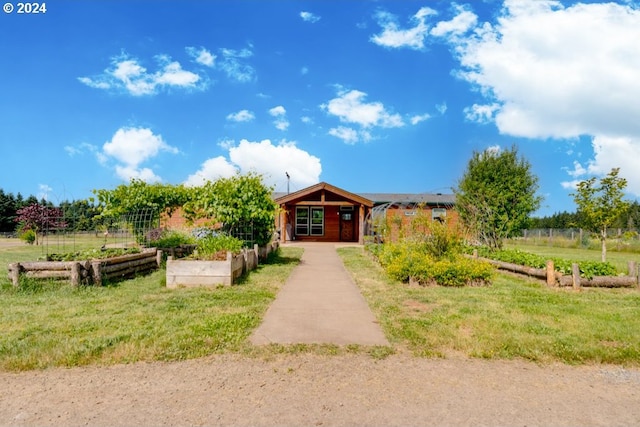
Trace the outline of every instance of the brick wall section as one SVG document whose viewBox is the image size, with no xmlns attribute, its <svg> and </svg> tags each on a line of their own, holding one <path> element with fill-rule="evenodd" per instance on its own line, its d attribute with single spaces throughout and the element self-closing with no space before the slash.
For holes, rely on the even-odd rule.
<svg viewBox="0 0 640 427">
<path fill-rule="evenodd" d="M 189 231 L 195 228 L 200 227 L 209 226 L 210 220 L 206 219 L 199 219 L 192 223 L 188 222 L 184 216 L 182 208 L 177 208 L 170 217 L 166 212 L 161 214 L 160 221 L 160 227 L 163 229 L 176 230 Z"/>
</svg>

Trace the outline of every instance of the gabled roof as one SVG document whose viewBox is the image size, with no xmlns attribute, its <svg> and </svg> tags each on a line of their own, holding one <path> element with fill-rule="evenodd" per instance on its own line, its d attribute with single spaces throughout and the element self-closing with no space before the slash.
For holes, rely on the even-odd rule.
<svg viewBox="0 0 640 427">
<path fill-rule="evenodd" d="M 373 202 L 365 197 L 347 191 L 324 182 L 319 183 L 290 194 L 274 193 L 274 201 L 279 204 L 289 203 L 296 200 L 300 200 L 309 195 L 322 190 L 338 195 L 346 199 L 369 207 L 373 207 Z"/>
</svg>

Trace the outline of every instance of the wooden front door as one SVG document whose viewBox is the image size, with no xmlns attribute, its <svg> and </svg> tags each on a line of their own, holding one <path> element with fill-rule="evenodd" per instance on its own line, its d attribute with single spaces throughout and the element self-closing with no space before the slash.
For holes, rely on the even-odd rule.
<svg viewBox="0 0 640 427">
<path fill-rule="evenodd" d="M 340 221 L 340 241 L 346 241 L 350 242 L 355 240 L 355 235 L 354 216 L 353 212 L 341 212 Z"/>
</svg>

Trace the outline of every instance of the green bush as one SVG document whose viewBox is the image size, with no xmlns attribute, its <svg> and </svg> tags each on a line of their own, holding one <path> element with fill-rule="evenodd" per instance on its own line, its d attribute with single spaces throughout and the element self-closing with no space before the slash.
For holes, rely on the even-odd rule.
<svg viewBox="0 0 640 427">
<path fill-rule="evenodd" d="M 495 270 L 489 263 L 470 259 L 451 253 L 447 256 L 437 260 L 431 253 L 431 249 L 423 242 L 406 240 L 401 242 L 384 244 L 379 251 L 378 259 L 388 275 L 392 278 L 406 283 L 410 278 L 421 284 L 436 284 L 444 286 L 460 286 L 491 283 Z"/>
<path fill-rule="evenodd" d="M 36 239 L 36 234 L 34 230 L 30 229 L 22 230 L 19 234 L 19 238 L 25 242 L 31 245 L 35 243 Z"/>
</svg>

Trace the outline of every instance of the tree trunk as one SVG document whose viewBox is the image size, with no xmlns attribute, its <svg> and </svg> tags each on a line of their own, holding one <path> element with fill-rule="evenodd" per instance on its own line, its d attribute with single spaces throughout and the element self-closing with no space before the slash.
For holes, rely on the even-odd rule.
<svg viewBox="0 0 640 427">
<path fill-rule="evenodd" d="M 607 250 L 606 245 L 606 237 L 607 233 L 606 231 L 606 227 L 602 229 L 601 234 L 601 249 L 602 247 L 601 254 L 601 260 L 602 262 L 606 262 L 606 254 Z"/>
</svg>

